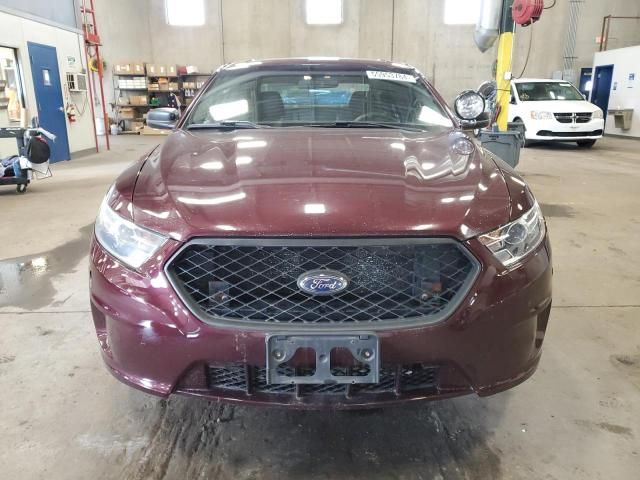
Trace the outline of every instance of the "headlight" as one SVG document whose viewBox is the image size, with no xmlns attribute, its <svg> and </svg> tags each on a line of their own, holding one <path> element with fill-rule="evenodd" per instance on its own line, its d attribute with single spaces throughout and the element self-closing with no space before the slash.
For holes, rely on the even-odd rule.
<svg viewBox="0 0 640 480">
<path fill-rule="evenodd" d="M 468 89 L 457 97 L 454 103 L 454 108 L 458 117 L 465 120 L 473 120 L 480 116 L 485 111 L 485 101 L 483 97 L 474 91 Z"/>
<path fill-rule="evenodd" d="M 602 119 L 604 118 L 602 110 L 596 110 L 592 115 L 592 119 Z"/>
<path fill-rule="evenodd" d="M 165 243 L 166 237 L 138 226 L 114 212 L 107 203 L 108 194 L 103 201 L 95 225 L 96 238 L 105 249 L 112 255 L 123 263 L 135 269 L 139 267 L 152 257 L 157 250 Z"/>
<path fill-rule="evenodd" d="M 554 118 L 554 116 L 552 112 L 542 111 L 531 111 L 530 114 L 532 119 L 537 120 L 550 120 Z"/>
<path fill-rule="evenodd" d="M 545 235 L 545 225 L 543 216 L 540 208 L 537 202 L 533 207 L 518 219 L 491 232 L 480 236 L 479 239 L 494 255 L 504 266 L 509 266 L 518 262 L 535 249 L 541 242 Z"/>
</svg>

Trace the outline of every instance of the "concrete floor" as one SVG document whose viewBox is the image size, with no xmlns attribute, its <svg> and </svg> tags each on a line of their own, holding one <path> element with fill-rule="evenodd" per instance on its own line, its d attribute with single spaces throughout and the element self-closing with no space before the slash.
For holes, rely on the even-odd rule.
<svg viewBox="0 0 640 480">
<path fill-rule="evenodd" d="M 9 186 L 0 188 L 1 226 L 0 309 L 0 479 L 168 479 L 181 478 L 260 479 L 357 479 L 640 479 L 640 214 L 640 142 L 607 138 L 590 151 L 568 146 L 540 146 L 523 151 L 521 169 L 546 212 L 554 250 L 555 278 L 554 306 L 541 365 L 532 379 L 514 390 L 485 399 L 470 397 L 379 411 L 352 413 L 291 412 L 274 409 L 241 408 L 182 398 L 162 400 L 137 392 L 115 381 L 102 365 L 88 307 L 87 242 L 98 205 L 110 182 L 129 162 L 159 140 L 152 137 L 118 138 L 111 152 L 53 166 L 54 178 L 33 183 L 27 196 L 17 196 Z"/>
</svg>

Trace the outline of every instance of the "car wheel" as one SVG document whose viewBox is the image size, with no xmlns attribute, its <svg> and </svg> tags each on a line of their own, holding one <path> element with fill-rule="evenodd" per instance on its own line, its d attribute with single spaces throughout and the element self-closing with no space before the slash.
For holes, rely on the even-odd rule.
<svg viewBox="0 0 640 480">
<path fill-rule="evenodd" d="M 596 141 L 597 140 L 580 140 L 582 141 L 577 141 L 577 145 L 582 148 L 591 148 L 595 145 Z"/>
</svg>

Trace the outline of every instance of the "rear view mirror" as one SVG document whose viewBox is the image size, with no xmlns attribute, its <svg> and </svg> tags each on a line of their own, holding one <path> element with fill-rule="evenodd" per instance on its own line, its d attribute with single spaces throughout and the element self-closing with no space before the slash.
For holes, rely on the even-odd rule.
<svg viewBox="0 0 640 480">
<path fill-rule="evenodd" d="M 155 108 L 157 109 L 152 109 L 148 112 L 146 121 L 149 127 L 160 129 L 174 129 L 178 120 L 180 115 L 178 110 L 173 108 Z"/>
</svg>

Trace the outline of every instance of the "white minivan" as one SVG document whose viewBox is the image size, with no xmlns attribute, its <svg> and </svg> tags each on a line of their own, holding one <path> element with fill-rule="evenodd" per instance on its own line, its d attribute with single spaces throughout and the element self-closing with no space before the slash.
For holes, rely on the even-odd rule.
<svg viewBox="0 0 640 480">
<path fill-rule="evenodd" d="M 560 80 L 542 79 L 518 79 L 512 81 L 511 90 L 511 98 L 508 118 L 510 122 L 524 122 L 526 145 L 540 141 L 576 141 L 579 146 L 589 148 L 593 146 L 603 135 L 604 127 L 603 111 L 595 105 L 585 100 L 582 94 L 569 82 Z"/>
</svg>

